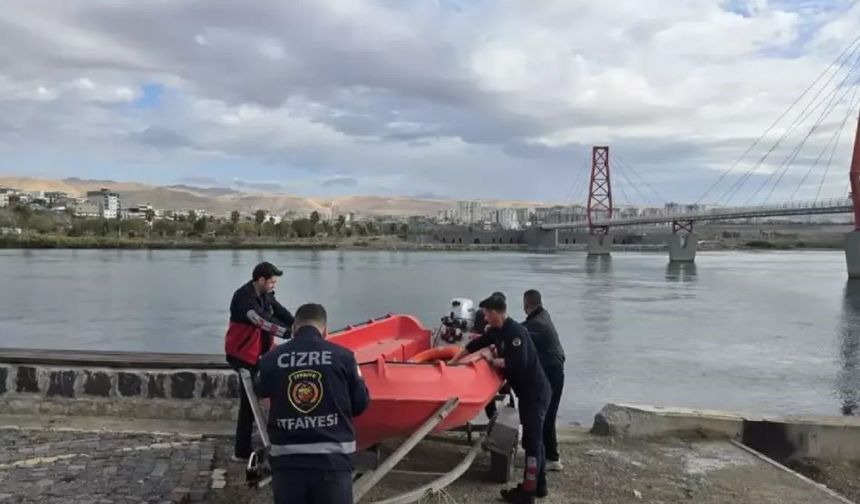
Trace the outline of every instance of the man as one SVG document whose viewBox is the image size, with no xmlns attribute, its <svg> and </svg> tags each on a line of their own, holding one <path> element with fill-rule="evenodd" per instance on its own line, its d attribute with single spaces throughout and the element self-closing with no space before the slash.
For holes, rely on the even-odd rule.
<svg viewBox="0 0 860 504">
<path fill-rule="evenodd" d="M 352 467 L 351 455 L 356 449 L 355 436 L 352 419 L 366 410 L 371 399 L 352 351 L 327 341 L 327 318 L 325 309 L 317 304 L 305 304 L 296 311 L 292 339 L 263 356 L 260 363 L 260 387 L 262 396 L 270 398 L 270 411 L 267 426 L 271 442 L 270 462 L 272 470 L 274 499 L 276 504 L 352 504 Z"/>
<path fill-rule="evenodd" d="M 556 430 L 556 420 L 564 383 L 564 369 L 565 355 L 556 330 L 549 313 L 543 306 L 540 292 L 534 289 L 525 291 L 523 298 L 524 310 L 527 316 L 522 325 L 529 331 L 537 351 L 540 362 L 549 382 L 552 393 L 544 425 L 543 438 L 546 454 L 546 465 L 548 471 L 562 471 L 563 467 L 558 450 L 558 446 Z"/>
<path fill-rule="evenodd" d="M 253 269 L 251 280 L 235 291 L 230 304 L 230 320 L 225 340 L 226 361 L 235 369 L 242 368 L 248 369 L 255 377 L 259 358 L 271 348 L 274 335 L 283 338 L 289 337 L 289 328 L 293 323 L 293 315 L 275 299 L 274 289 L 283 272 L 270 263 L 262 262 Z M 246 395 L 240 391 L 240 405 L 237 422 L 233 461 L 246 462 L 252 452 L 253 413 Z"/>
<path fill-rule="evenodd" d="M 484 333 L 489 327 L 486 320 L 483 309 L 478 309 L 475 314 L 475 318 L 471 333 L 471 339 L 475 339 Z M 509 384 L 505 383 L 498 392 L 500 396 L 508 395 L 508 402 L 511 407 L 515 407 L 516 404 Z M 485 414 L 488 419 L 492 419 L 497 413 L 497 409 L 495 399 L 485 406 Z M 506 297 L 502 292 L 496 291 L 490 296 L 496 296 L 501 300 L 506 302 Z"/>
<path fill-rule="evenodd" d="M 526 460 L 523 482 L 515 488 L 501 491 L 504 501 L 519 504 L 533 503 L 535 497 L 546 497 L 547 491 L 542 437 L 544 420 L 551 396 L 551 390 L 540 364 L 535 347 L 528 332 L 524 327 L 507 316 L 506 300 L 495 293 L 480 303 L 489 327 L 483 335 L 471 341 L 457 357 L 454 362 L 469 354 L 495 344 L 496 356 L 489 362 L 503 373 L 507 382 L 519 399 L 519 413 L 523 431 L 522 442 L 526 455 Z"/>
</svg>

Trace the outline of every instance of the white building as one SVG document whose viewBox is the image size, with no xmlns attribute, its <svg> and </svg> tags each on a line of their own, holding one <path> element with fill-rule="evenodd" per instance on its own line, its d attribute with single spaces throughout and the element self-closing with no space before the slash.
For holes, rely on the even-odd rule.
<svg viewBox="0 0 860 504">
<path fill-rule="evenodd" d="M 120 215 L 121 207 L 119 194 L 103 187 L 100 191 L 91 191 L 87 193 L 87 199 L 92 203 L 98 206 L 100 216 L 106 219 L 115 219 Z"/>
<path fill-rule="evenodd" d="M 482 219 L 482 206 L 480 201 L 460 201 L 458 204 L 458 219 L 460 223 L 467 224 L 474 224 L 480 222 Z"/>
<path fill-rule="evenodd" d="M 509 230 L 520 229 L 520 223 L 518 219 L 517 210 L 512 208 L 502 208 L 497 211 L 496 215 L 497 219 L 496 222 L 502 229 Z"/>
<path fill-rule="evenodd" d="M 0 192 L 0 208 L 9 206 L 9 198 L 10 194 L 6 192 Z"/>
</svg>

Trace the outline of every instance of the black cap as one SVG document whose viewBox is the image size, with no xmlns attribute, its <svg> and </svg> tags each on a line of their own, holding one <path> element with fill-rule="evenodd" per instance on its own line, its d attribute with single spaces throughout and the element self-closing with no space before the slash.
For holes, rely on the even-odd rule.
<svg viewBox="0 0 860 504">
<path fill-rule="evenodd" d="M 480 302 L 479 306 L 480 308 L 498 311 L 506 311 L 506 299 L 504 295 L 500 293 L 496 292 L 489 297 Z"/>
<path fill-rule="evenodd" d="M 256 280 L 260 278 L 264 278 L 268 279 L 272 277 L 278 276 L 278 277 L 282 276 L 283 272 L 272 264 L 268 262 L 260 262 L 254 269 L 252 273 L 252 280 L 256 281 Z"/>
</svg>

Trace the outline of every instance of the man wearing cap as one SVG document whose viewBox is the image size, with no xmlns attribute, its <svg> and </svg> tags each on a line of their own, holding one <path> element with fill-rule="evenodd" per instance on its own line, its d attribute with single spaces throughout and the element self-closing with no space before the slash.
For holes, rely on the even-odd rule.
<svg viewBox="0 0 860 504">
<path fill-rule="evenodd" d="M 225 339 L 226 360 L 234 369 L 243 368 L 248 369 L 255 377 L 260 357 L 270 349 L 273 343 L 273 336 L 288 339 L 293 322 L 293 315 L 275 299 L 274 290 L 282 271 L 269 262 L 262 262 L 253 269 L 251 280 L 235 291 L 230 304 L 230 319 Z M 240 391 L 240 406 L 238 414 L 234 452 L 232 459 L 236 461 L 247 461 L 253 451 L 251 441 L 253 426 L 253 414 L 247 396 Z"/>
<path fill-rule="evenodd" d="M 495 354 L 490 363 L 503 373 L 507 382 L 519 398 L 519 413 L 523 431 L 522 442 L 526 457 L 523 482 L 515 488 L 502 490 L 501 495 L 505 501 L 517 504 L 532 504 L 536 496 L 544 498 L 547 494 L 544 447 L 542 439 L 544 420 L 551 397 L 551 389 L 542 368 L 533 342 L 526 328 L 508 317 L 505 297 L 494 294 L 479 303 L 489 327 L 483 335 L 471 341 L 453 362 L 457 361 L 466 355 L 491 345 L 495 345 Z"/>
</svg>

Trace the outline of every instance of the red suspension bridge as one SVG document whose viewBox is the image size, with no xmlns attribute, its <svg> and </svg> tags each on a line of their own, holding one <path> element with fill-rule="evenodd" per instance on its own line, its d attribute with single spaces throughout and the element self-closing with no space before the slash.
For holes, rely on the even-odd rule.
<svg viewBox="0 0 860 504">
<path fill-rule="evenodd" d="M 696 223 L 774 217 L 854 213 L 854 231 L 846 236 L 845 246 L 849 275 L 860 278 L 860 197 L 854 198 L 860 189 L 860 89 L 860 35 L 803 91 L 803 92 L 746 151 L 734 164 L 724 170 L 697 202 L 682 210 L 668 209 L 643 215 L 619 215 L 613 201 L 613 185 L 630 202 L 625 189 L 630 189 L 644 198 L 643 187 L 660 194 L 647 180 L 626 163 L 611 155 L 609 146 L 593 146 L 584 219 L 541 225 L 538 242 L 543 249 L 557 246 L 559 229 L 588 230 L 588 250 L 591 255 L 609 254 L 612 228 L 629 226 L 672 225 L 672 234 L 668 237 L 670 261 L 694 261 L 697 242 L 694 227 Z M 844 133 L 855 127 L 848 180 L 840 194 L 829 197 L 820 197 Z M 772 196 L 779 190 L 788 194 L 787 182 L 793 179 L 799 180 L 786 202 L 770 203 Z M 699 204 L 722 184 L 728 186 L 709 208 Z M 739 173 L 734 170 L 757 149 L 762 149 L 747 169 Z M 815 198 L 795 199 L 800 191 L 811 186 L 815 193 Z M 750 195 L 743 205 L 728 205 L 745 191 Z M 612 165 L 624 167 L 619 173 L 622 184 L 616 184 Z M 820 150 L 814 143 L 829 134 L 829 139 Z M 818 156 L 803 156 L 812 145 Z M 776 164 L 773 159 L 784 152 L 786 157 Z M 817 183 L 811 178 L 817 168 L 820 173 Z M 797 134 L 800 139 L 790 146 L 790 138 Z M 775 139 L 769 137 L 772 133 L 782 131 Z M 753 204 L 761 195 L 765 201 Z"/>
</svg>

